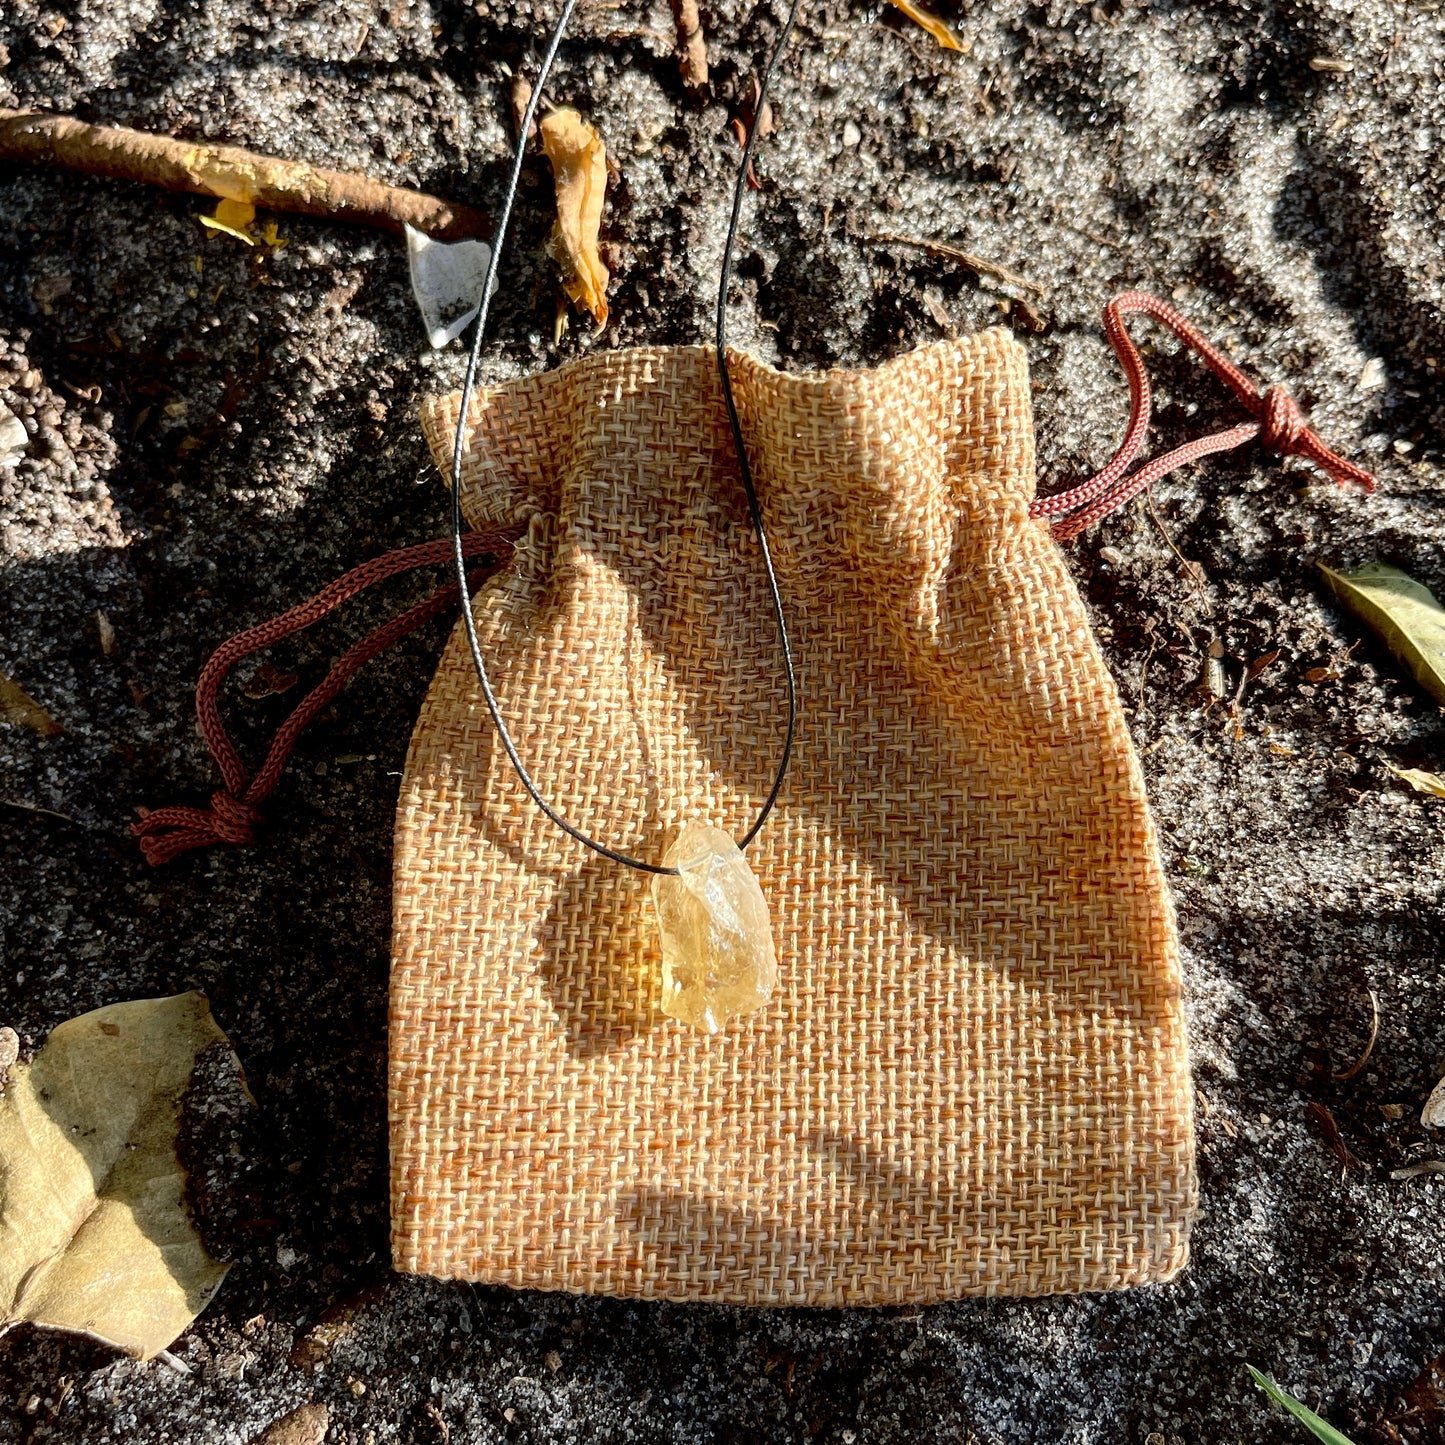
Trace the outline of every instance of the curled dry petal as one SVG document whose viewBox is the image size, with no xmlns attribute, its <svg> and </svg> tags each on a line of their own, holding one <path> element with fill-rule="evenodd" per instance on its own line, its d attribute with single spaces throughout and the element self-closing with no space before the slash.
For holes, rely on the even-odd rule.
<svg viewBox="0 0 1445 1445">
<path fill-rule="evenodd" d="M 574 110 L 561 107 L 544 118 L 540 125 L 542 145 L 554 171 L 558 214 L 551 245 L 552 254 L 565 271 L 564 284 L 570 299 L 590 312 L 600 329 L 606 323 L 608 315 L 606 292 L 609 275 L 597 249 L 607 175 L 605 147 L 599 133 Z"/>
<path fill-rule="evenodd" d="M 895 7 L 930 34 L 942 48 L 962 52 L 966 48 L 958 39 L 946 22 L 910 0 L 891 0 Z"/>
</svg>

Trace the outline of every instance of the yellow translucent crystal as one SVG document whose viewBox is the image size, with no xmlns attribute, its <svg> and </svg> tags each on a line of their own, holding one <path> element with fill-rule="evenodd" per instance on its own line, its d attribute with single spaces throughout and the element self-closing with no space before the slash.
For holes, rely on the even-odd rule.
<svg viewBox="0 0 1445 1445">
<path fill-rule="evenodd" d="M 768 1002 L 777 981 L 777 966 L 766 899 L 744 856 L 726 832 L 697 821 L 687 823 L 664 857 L 664 865 L 678 869 L 678 875 L 656 875 L 651 889 L 661 931 L 663 960 L 661 1009 L 665 1014 L 713 1034 L 731 1017 L 752 1013 Z"/>
</svg>

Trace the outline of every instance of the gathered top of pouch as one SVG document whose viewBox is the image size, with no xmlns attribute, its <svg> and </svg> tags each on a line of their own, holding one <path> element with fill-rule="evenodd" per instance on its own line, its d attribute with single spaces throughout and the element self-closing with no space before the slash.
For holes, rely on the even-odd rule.
<svg viewBox="0 0 1445 1445">
<path fill-rule="evenodd" d="M 1035 457 L 1026 358 L 1011 336 L 996 331 L 928 347 L 871 370 L 787 375 L 733 353 L 734 385 L 796 655 L 799 707 L 796 751 L 776 808 L 746 854 L 771 910 L 778 979 L 767 1006 L 708 1037 L 660 1012 L 661 961 L 646 875 L 596 856 L 547 820 L 528 798 L 491 724 L 460 626 L 450 639 L 416 725 L 398 803 L 390 1012 L 393 1261 L 400 1270 L 527 1287 L 694 1301 L 843 1306 L 1114 1288 L 1167 1279 L 1184 1265 L 1197 1191 L 1175 925 L 1137 759 L 1078 593 L 1044 521 L 1030 517 Z M 711 350 L 682 347 L 602 353 L 481 393 L 469 418 L 461 500 L 471 528 L 528 522 L 511 562 L 473 599 L 473 614 L 503 716 L 542 794 L 576 827 L 635 856 L 659 859 L 683 823 L 700 818 L 739 836 L 769 792 L 786 722 L 782 654 Z M 422 426 L 447 476 L 459 397 L 427 400 Z"/>
</svg>

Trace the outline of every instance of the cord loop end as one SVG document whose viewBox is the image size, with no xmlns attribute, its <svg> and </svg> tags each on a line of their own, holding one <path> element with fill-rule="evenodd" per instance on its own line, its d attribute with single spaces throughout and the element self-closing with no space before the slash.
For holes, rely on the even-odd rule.
<svg viewBox="0 0 1445 1445">
<path fill-rule="evenodd" d="M 1266 450 L 1279 456 L 1304 456 L 1341 485 L 1355 485 L 1367 496 L 1378 488 L 1374 475 L 1331 450 L 1308 425 L 1296 400 L 1279 384 L 1261 394 L 1255 383 L 1172 306 L 1142 292 L 1127 292 L 1113 299 L 1105 308 L 1105 329 L 1129 381 L 1131 392 L 1130 418 L 1125 438 L 1108 465 L 1089 479 L 1063 491 L 1034 499 L 1029 514 L 1048 519 L 1055 539 L 1067 540 L 1122 506 L 1171 471 L 1209 455 L 1257 441 Z M 1125 317 L 1144 313 L 1167 327 L 1231 389 L 1253 421 L 1184 444 L 1130 471 L 1148 432 L 1151 413 L 1150 387 L 1144 363 L 1126 328 Z"/>
</svg>

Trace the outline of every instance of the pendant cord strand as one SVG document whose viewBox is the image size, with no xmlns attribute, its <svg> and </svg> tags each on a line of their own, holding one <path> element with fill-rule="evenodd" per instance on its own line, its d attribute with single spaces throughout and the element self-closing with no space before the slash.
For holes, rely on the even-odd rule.
<svg viewBox="0 0 1445 1445">
<path fill-rule="evenodd" d="M 489 712 L 511 764 L 530 797 L 549 820 L 574 839 L 609 860 L 648 874 L 676 876 L 679 870 L 629 856 L 591 838 L 569 822 L 545 800 L 523 762 L 501 712 L 486 666 L 468 594 L 462 538 L 461 472 L 470 406 L 474 392 L 492 291 L 521 176 L 528 135 L 565 30 L 578 0 L 565 0 L 549 41 L 519 128 L 517 146 L 492 245 L 463 383 L 451 461 L 451 522 L 455 564 L 463 622 L 474 667 Z M 757 103 L 738 172 L 719 283 L 716 336 L 718 369 L 751 519 L 758 538 L 778 626 L 786 673 L 788 720 L 782 755 L 769 796 L 739 846 L 745 849 L 757 835 L 775 805 L 785 779 L 795 737 L 797 705 L 795 667 L 782 602 L 731 385 L 726 354 L 726 302 L 741 208 L 758 132 L 757 117 L 761 115 L 774 70 L 794 28 L 801 0 L 791 0 L 787 21 L 762 77 Z"/>
<path fill-rule="evenodd" d="M 763 73 L 736 180 L 730 220 L 726 236 L 717 301 L 715 353 L 719 377 L 737 455 L 738 464 L 773 603 L 786 676 L 787 724 L 783 749 L 772 787 L 757 817 L 738 846 L 745 851 L 762 828 L 777 801 L 784 782 L 795 739 L 797 715 L 797 691 L 794 661 L 781 595 L 767 539 L 742 428 L 732 389 L 727 353 L 726 330 L 729 286 L 743 200 L 773 74 L 795 26 L 802 0 L 791 0 L 786 22 Z"/>
</svg>

